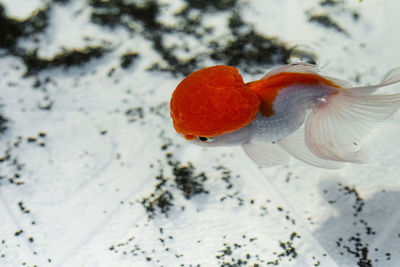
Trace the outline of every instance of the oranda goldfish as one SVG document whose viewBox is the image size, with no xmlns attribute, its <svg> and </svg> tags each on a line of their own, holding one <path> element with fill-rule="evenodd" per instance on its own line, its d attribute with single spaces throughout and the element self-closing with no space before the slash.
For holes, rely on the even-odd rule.
<svg viewBox="0 0 400 267">
<path fill-rule="evenodd" d="M 400 94 L 374 94 L 376 89 L 400 82 L 400 68 L 393 69 L 387 73 L 379 84 L 370 86 L 352 87 L 346 82 L 338 79 L 320 75 L 315 65 L 304 63 L 295 63 L 274 68 L 259 80 L 245 83 L 236 68 L 229 66 L 215 66 L 195 71 L 184 79 L 173 92 L 170 104 L 171 114 L 175 130 L 193 143 L 203 146 L 220 146 L 241 145 L 249 157 L 260 166 L 265 167 L 287 163 L 290 155 L 311 165 L 326 168 L 341 168 L 344 162 L 362 163 L 368 160 L 365 151 L 360 145 L 360 141 L 376 123 L 383 121 L 400 107 Z"/>
</svg>

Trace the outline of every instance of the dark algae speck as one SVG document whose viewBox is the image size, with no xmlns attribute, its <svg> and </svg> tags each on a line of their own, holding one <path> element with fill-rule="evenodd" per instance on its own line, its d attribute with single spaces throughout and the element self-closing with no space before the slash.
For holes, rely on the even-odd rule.
<svg viewBox="0 0 400 267">
<path fill-rule="evenodd" d="M 207 180 L 205 173 L 196 173 L 196 170 L 192 163 L 183 164 L 179 161 L 173 158 L 173 154 L 170 152 L 166 152 L 165 156 L 168 168 L 172 171 L 172 177 L 168 177 L 164 175 L 165 169 L 160 168 L 159 173 L 156 177 L 157 182 L 152 193 L 148 196 L 143 198 L 141 202 L 145 209 L 150 219 L 152 219 L 159 212 L 167 216 L 174 205 L 174 201 L 177 196 L 175 195 L 179 192 L 188 200 L 199 194 L 206 194 L 209 192 L 205 189 L 204 184 Z M 161 150 L 166 150 L 167 146 L 162 145 Z"/>
<path fill-rule="evenodd" d="M 122 27 L 134 35 L 141 35 L 152 43 L 153 49 L 160 55 L 161 60 L 154 62 L 148 70 L 168 71 L 176 75 L 187 75 L 199 68 L 205 67 L 204 62 L 211 59 L 220 64 L 237 66 L 246 72 L 257 73 L 264 71 L 267 65 L 278 64 L 284 64 L 288 62 L 293 49 L 282 41 L 275 37 L 270 37 L 258 32 L 253 25 L 243 20 L 240 12 L 242 4 L 235 0 L 198 1 L 186 0 L 183 8 L 173 16 L 180 21 L 176 25 L 164 24 L 158 19 L 159 15 L 167 10 L 168 4 L 164 3 L 162 5 L 157 1 L 149 0 L 139 4 L 134 1 L 112 1 L 90 0 L 89 3 L 92 8 L 91 19 L 93 23 L 113 28 Z M 207 14 L 216 14 L 221 12 L 229 13 L 228 35 L 214 37 L 214 26 L 205 26 L 204 19 Z M 209 50 L 187 53 L 195 49 L 187 42 L 166 45 L 166 40 L 172 37 L 180 39 L 193 36 L 194 45 L 207 46 Z M 129 65 L 129 59 L 125 60 L 123 54 L 121 63 L 122 67 Z"/>
<path fill-rule="evenodd" d="M 136 52 L 130 52 L 123 54 L 120 58 L 121 62 L 120 64 L 123 69 L 126 69 L 130 67 L 139 56 L 140 55 Z"/>
<path fill-rule="evenodd" d="M 348 33 L 336 22 L 328 15 L 326 14 L 317 14 L 309 17 L 309 21 L 312 22 L 317 23 L 327 28 L 330 28 L 335 30 L 341 33 L 348 35 Z"/>
<path fill-rule="evenodd" d="M 344 1 L 342 0 L 322 0 L 321 2 L 320 0 L 320 5 L 323 6 L 335 6 L 339 5 Z"/>
<path fill-rule="evenodd" d="M 22 202 L 18 202 L 18 204 L 19 208 L 22 213 L 26 214 L 30 213 L 30 210 L 25 207 L 23 202 L 21 201 Z"/>
<path fill-rule="evenodd" d="M 18 236 L 22 234 L 23 232 L 22 228 L 21 230 L 19 230 L 13 234 L 16 236 Z"/>
<path fill-rule="evenodd" d="M 362 212 L 362 210 L 365 204 L 365 202 L 356 189 L 348 186 L 345 186 L 341 189 L 338 190 L 341 191 L 343 190 L 345 195 L 352 195 L 352 196 L 354 199 L 354 203 L 352 206 L 355 212 L 353 213 L 354 217 L 357 217 L 360 212 Z"/>
<path fill-rule="evenodd" d="M 148 215 L 149 219 L 152 219 L 159 211 L 167 217 L 169 212 L 172 206 L 174 206 L 173 202 L 174 198 L 172 194 L 166 187 L 168 179 L 169 178 L 165 178 L 162 171 L 160 171 L 160 174 L 156 177 L 157 183 L 155 186 L 154 191 L 149 196 L 145 197 L 141 201 L 141 203 L 145 209 Z"/>
<path fill-rule="evenodd" d="M 387 219 L 392 218 L 393 214 L 392 208 L 386 209 L 385 203 L 393 203 L 399 201 L 400 197 L 398 192 L 388 192 L 383 190 L 366 199 L 362 195 L 355 187 L 349 186 L 340 182 L 336 184 L 333 184 L 323 191 L 328 204 L 329 203 L 339 211 L 340 216 L 336 218 L 330 218 L 322 228 L 324 232 L 328 231 L 335 237 L 330 244 L 325 240 L 320 240 L 322 244 L 329 246 L 335 246 L 335 250 L 339 251 L 340 257 L 351 265 L 362 267 L 381 266 L 380 261 L 384 260 L 388 261 L 384 265 L 392 266 L 390 254 L 394 250 L 398 251 L 397 246 L 398 242 L 395 237 L 386 236 L 387 241 L 378 245 L 375 240 L 389 231 L 383 223 Z M 391 228 L 398 229 L 397 225 Z"/>
<path fill-rule="evenodd" d="M 0 47 L 3 48 L 7 48 L 11 50 L 15 50 L 16 43 L 19 37 L 23 35 L 23 28 L 20 22 L 16 20 L 7 17 L 5 13 L 4 6 L 0 4 L 0 34 L 2 37 L 0 41 Z"/>
<path fill-rule="evenodd" d="M 66 49 L 61 53 L 55 55 L 51 58 L 42 58 L 38 55 L 37 48 L 30 49 L 26 49 L 18 46 L 18 41 L 23 38 L 31 40 L 35 43 L 37 43 L 36 36 L 44 32 L 49 25 L 49 17 L 53 6 L 50 4 L 45 6 L 41 9 L 37 10 L 28 18 L 24 20 L 18 20 L 7 16 L 3 5 L 0 2 L 0 33 L 2 37 L 0 41 L 0 48 L 6 49 L 10 54 L 22 59 L 26 67 L 26 76 L 32 75 L 44 70 L 60 67 L 68 68 L 74 66 L 79 66 L 94 58 L 102 57 L 107 52 L 111 49 L 101 46 L 89 46 L 81 48 L 70 49 Z M 38 48 L 40 46 L 36 44 Z"/>
<path fill-rule="evenodd" d="M 193 0 L 186 0 L 184 1 L 188 4 L 187 5 L 183 12 L 186 12 L 188 8 L 189 9 L 191 8 L 200 10 L 204 12 L 227 11 L 225 10 L 233 9 L 237 7 L 238 1 L 236 0 L 205 0 L 201 1 Z"/>
<path fill-rule="evenodd" d="M 301 237 L 296 232 L 292 232 L 287 241 L 279 241 L 279 248 L 273 252 L 273 259 L 268 259 L 261 253 L 256 253 L 254 249 L 251 249 L 252 246 L 257 246 L 257 238 L 250 238 L 243 234 L 241 242 L 224 242 L 222 249 L 218 251 L 216 258 L 220 267 L 234 267 L 249 266 L 253 267 L 270 266 L 268 265 L 276 266 L 280 265 L 284 261 L 291 261 L 299 255 L 295 246 L 296 240 Z"/>
<path fill-rule="evenodd" d="M 363 241 L 364 237 L 358 231 L 346 237 L 339 237 L 336 242 L 337 246 L 343 249 L 347 253 L 353 256 L 358 259 L 357 264 L 361 267 L 367 267 L 372 266 L 372 262 L 369 256 L 369 246 L 367 242 Z M 344 196 L 348 196 L 350 197 L 349 201 L 353 201 L 352 207 L 353 211 L 353 215 L 354 219 L 353 224 L 355 226 L 360 225 L 356 229 L 360 228 L 365 230 L 366 235 L 371 235 L 372 233 L 369 226 L 367 222 L 362 219 L 358 219 L 363 210 L 365 204 L 364 200 L 356 189 L 342 184 L 338 182 L 338 191 L 342 193 Z"/>
<path fill-rule="evenodd" d="M 173 173 L 176 185 L 178 189 L 182 192 L 186 199 L 189 199 L 194 196 L 201 193 L 208 193 L 208 191 L 204 189 L 203 183 L 209 178 L 203 173 L 198 174 L 194 174 L 195 169 L 190 162 L 187 166 L 183 166 L 178 162 L 173 162 Z"/>
<path fill-rule="evenodd" d="M 135 2 L 123 1 L 110 1 L 94 0 L 90 0 L 89 4 L 94 8 L 91 14 L 91 21 L 95 23 L 110 27 L 123 26 L 129 29 L 135 31 L 131 27 L 128 18 L 135 21 L 143 24 L 146 28 L 151 29 L 155 29 L 160 28 L 161 25 L 157 22 L 157 16 L 159 12 L 160 7 L 157 1 L 149 0 L 151 1 L 145 1 L 141 4 Z"/>
<path fill-rule="evenodd" d="M 157 172 L 155 179 L 155 183 L 152 191 L 138 201 L 140 202 L 147 214 L 147 223 L 135 227 L 146 228 L 155 223 L 166 220 L 173 222 L 176 217 L 190 209 L 196 212 L 202 212 L 192 207 L 199 203 L 197 198 L 200 197 L 202 201 L 202 205 L 207 205 L 208 199 L 210 194 L 215 194 L 215 192 L 209 192 L 207 186 L 211 179 L 210 175 L 203 171 L 199 171 L 192 162 L 183 163 L 177 159 L 174 153 L 175 149 L 179 149 L 179 146 L 175 145 L 169 137 L 166 137 L 164 132 L 160 132 L 160 137 L 164 142 L 159 149 L 163 152 L 165 157 L 150 165 L 150 168 Z M 189 264 L 185 261 L 185 252 L 178 247 L 174 247 L 175 237 L 169 233 L 170 229 L 162 226 L 154 230 L 154 242 L 158 243 L 162 247 L 152 250 L 143 247 L 140 243 L 140 237 L 133 236 L 126 241 L 109 246 L 109 251 L 120 254 L 140 257 L 144 260 L 153 262 L 158 266 L 164 266 L 161 260 L 164 254 L 177 259 L 182 259 L 182 264 L 178 266 L 203 266 L 193 262 Z M 220 165 L 211 169 L 213 178 L 223 188 L 230 193 L 234 188 L 234 184 L 233 177 L 230 170 L 224 166 Z M 236 262 L 242 265 L 220 265 L 223 266 L 248 266 L 244 263 L 251 261 L 249 252 L 248 256 Z M 232 246 L 232 252 L 242 248 L 242 244 L 235 242 Z M 245 241 L 249 244 L 255 242 L 258 238 L 249 238 Z M 203 246 L 203 240 L 194 240 L 195 244 L 199 246 Z M 229 254 L 226 249 L 224 253 Z M 255 256 L 253 260 L 258 260 Z M 155 112 L 153 115 L 158 116 Z"/>
<path fill-rule="evenodd" d="M 277 38 L 266 36 L 260 33 L 252 26 L 243 21 L 239 13 L 234 11 L 229 19 L 229 28 L 231 33 L 231 37 L 228 41 L 223 43 L 217 40 L 210 42 L 209 45 L 212 51 L 210 57 L 215 60 L 222 62 L 227 65 L 236 66 L 247 72 L 254 73 L 262 73 L 266 65 L 280 64 L 284 64 L 288 63 L 293 50 Z"/>
<path fill-rule="evenodd" d="M 54 68 L 61 67 L 67 68 L 75 66 L 79 66 L 86 63 L 92 59 L 101 57 L 110 50 L 103 47 L 86 47 L 82 49 L 73 49 L 69 50 L 67 49 L 62 53 L 56 55 L 52 58 L 46 59 L 38 57 L 36 50 L 30 51 L 23 55 L 21 57 L 25 64 L 27 68 L 26 73 L 27 76 L 34 74 L 46 69 L 50 69 Z"/>
<path fill-rule="evenodd" d="M 42 9 L 38 10 L 32 14 L 32 16 L 24 20 L 18 20 L 7 16 L 4 6 L 0 2 L 0 34 L 2 37 L 0 41 L 0 48 L 4 48 L 8 50 L 11 54 L 19 55 L 23 53 L 23 50 L 19 49 L 17 45 L 18 40 L 22 37 L 28 38 L 29 37 L 34 37 L 35 35 L 44 31 L 48 25 L 48 20 L 50 9 L 50 4 Z"/>
<path fill-rule="evenodd" d="M 230 0 L 181 0 L 181 9 L 172 11 L 167 1 L 151 0 L 135 1 L 105 0 L 86 0 L 83 12 L 89 15 L 90 25 L 110 34 L 120 30 L 134 41 L 144 39 L 154 52 L 146 67 L 150 71 L 164 71 L 177 76 L 186 75 L 199 68 L 214 64 L 235 65 L 242 72 L 253 74 L 263 72 L 272 65 L 289 63 L 294 52 L 294 47 L 278 37 L 270 36 L 248 21 L 242 12 L 246 1 Z M 150 189 L 133 201 L 144 216 L 143 221 L 132 223 L 144 228 L 156 226 L 152 236 L 125 236 L 122 242 L 110 246 L 108 250 L 122 257 L 129 255 L 137 256 L 156 266 L 166 266 L 161 255 L 165 253 L 181 261 L 188 256 L 173 243 L 181 237 L 171 232 L 167 225 L 173 224 L 190 209 L 199 213 L 210 203 L 228 208 L 232 205 L 234 209 L 249 208 L 265 220 L 270 213 L 278 213 L 284 223 L 295 228 L 296 222 L 285 206 L 268 206 L 259 199 L 245 198 L 236 183 L 244 182 L 229 169 L 218 162 L 206 171 L 193 162 L 178 157 L 174 150 L 177 146 L 172 140 L 162 139 L 164 143 L 154 148 L 162 154 L 160 161 L 151 159 L 153 170 Z M 114 65 L 106 67 L 111 79 L 135 71 L 137 66 L 148 58 L 138 47 L 124 47 L 120 51 L 118 40 L 98 40 L 97 36 L 88 36 L 83 45 L 78 47 L 56 47 L 56 54 L 43 57 L 41 42 L 53 41 L 48 36 L 53 30 L 53 8 L 56 4 L 60 9 L 69 9 L 70 0 L 48 1 L 24 20 L 7 15 L 5 4 L 0 4 L 0 57 L 11 57 L 25 66 L 16 68 L 26 69 L 24 79 L 32 84 L 32 90 L 47 93 L 44 97 L 38 100 L 35 111 L 57 111 L 57 103 L 50 93 L 64 89 L 63 85 L 51 87 L 58 77 L 46 78 L 49 70 L 57 69 L 64 77 L 64 71 L 74 67 L 78 76 L 88 70 L 83 66 L 88 62 L 109 56 L 115 57 Z M 217 248 L 211 254 L 220 266 L 227 267 L 284 265 L 288 261 L 294 262 L 299 256 L 298 244 L 301 236 L 293 230 L 289 230 L 280 240 L 273 240 L 273 253 L 268 256 L 255 248 L 262 246 L 256 237 L 238 237 L 233 241 L 227 239 L 217 244 Z M 339 185 L 338 190 L 352 211 L 350 215 L 354 228 L 333 240 L 343 255 L 352 257 L 359 266 L 370 267 L 376 262 L 374 255 L 381 253 L 390 264 L 395 252 L 387 250 L 376 251 L 368 238 L 380 232 L 376 226 L 364 217 L 366 201 L 354 187 Z M 4 140 L 12 130 L 15 119 L 10 113 L 0 114 L 0 140 L 4 142 L 4 148 L 0 153 L 0 186 L 13 185 L 20 186 L 29 181 L 28 169 L 18 156 L 21 152 L 18 148 L 39 149 L 44 153 L 51 143 L 45 143 L 54 136 L 50 130 L 48 138 L 46 132 L 32 133 Z M 119 109 L 120 114 L 129 122 L 145 123 L 152 113 L 164 121 L 169 119 L 168 100 L 147 110 L 145 100 L 140 99 Z M 348 35 L 339 18 L 333 16 L 328 11 L 308 15 L 308 21 L 344 34 Z M 12 205 L 18 215 L 29 219 L 30 226 L 42 224 L 40 218 L 32 218 L 31 204 L 23 198 L 18 198 Z M 31 236 L 28 226 L 14 229 L 10 234 L 13 238 L 32 247 L 41 243 L 40 236 Z M 115 136 L 112 128 L 101 124 L 95 133 L 105 140 Z M 344 1 L 337 0 L 321 0 L 319 8 L 341 8 Z M 226 17 L 226 26 L 222 29 L 207 23 L 210 16 Z M 150 237 L 160 248 L 145 248 L 146 242 Z M 200 246 L 205 246 L 207 241 L 200 238 L 193 241 Z M 6 257 L 2 249 L 7 243 L 4 239 L 0 248 L 0 257 Z M 286 181 L 291 184 L 296 177 L 288 173 Z M 76 76 L 75 89 L 85 79 Z M 10 80 L 9 87 L 19 88 L 19 83 Z M 337 199 L 330 199 L 332 206 L 342 203 Z M 130 97 L 135 98 L 135 86 L 132 85 Z M 163 23 L 166 17 L 179 23 Z M 184 267 L 201 265 L 185 263 L 179 265 Z M 318 259 L 314 258 L 314 266 L 321 265 Z M 81 19 L 80 10 L 74 14 Z M 101 69 L 91 69 L 96 72 L 101 74 Z M 30 266 L 25 260 L 24 265 Z"/>
<path fill-rule="evenodd" d="M 126 117 L 127 115 L 128 121 L 129 122 L 136 122 L 136 121 L 144 118 L 144 111 L 143 107 L 140 106 L 136 107 L 128 108 L 125 112 Z"/>
<path fill-rule="evenodd" d="M 235 0 L 199 1 L 186 0 L 184 7 L 173 15 L 180 23 L 174 24 L 165 24 L 158 18 L 170 9 L 168 9 L 169 4 L 151 0 L 143 1 L 139 3 L 135 1 L 111 1 L 89 0 L 90 21 L 100 26 L 113 28 L 121 27 L 133 35 L 139 35 L 150 41 L 155 52 L 159 54 L 160 59 L 153 62 L 148 69 L 152 70 L 167 71 L 175 75 L 187 75 L 201 67 L 211 59 L 220 64 L 233 65 L 241 68 L 243 72 L 256 73 L 263 72 L 268 65 L 284 64 L 289 62 L 293 48 L 276 37 L 271 37 L 261 33 L 251 24 L 242 19 L 241 11 L 243 3 Z M 0 33 L 4 36 L 0 42 L 0 48 L 4 48 L 13 55 L 21 58 L 26 66 L 26 76 L 33 75 L 41 71 L 61 67 L 68 68 L 74 66 L 79 66 L 92 59 L 101 57 L 112 50 L 104 45 L 89 45 L 78 48 L 66 48 L 61 52 L 49 58 L 43 58 L 38 54 L 39 42 L 34 38 L 46 31 L 50 22 L 49 18 L 56 3 L 66 6 L 69 1 L 60 1 L 49 4 L 33 13 L 31 17 L 20 21 L 7 16 L 4 8 L 0 3 Z M 229 14 L 229 18 L 226 35 L 216 37 L 214 26 L 205 26 L 205 15 L 223 13 Z M 139 51 L 120 54 L 120 66 L 125 69 L 132 65 L 141 53 Z M 38 46 L 28 49 L 17 46 L 20 38 L 31 40 Z M 176 38 L 180 39 L 193 36 L 192 46 L 188 42 L 167 44 L 166 39 Z M 203 46 L 208 50 L 194 52 L 194 47 Z"/>
<path fill-rule="evenodd" d="M 7 124 L 8 120 L 1 114 L 0 115 L 0 137 L 7 129 Z"/>
<path fill-rule="evenodd" d="M 12 143 L 7 142 L 7 147 L 4 151 L 0 151 L 0 186 L 4 181 L 8 181 L 8 183 L 13 185 L 20 186 L 25 183 L 21 175 L 24 169 L 24 164 L 20 162 L 17 155 L 18 153 L 18 149 L 20 146 L 22 141 L 22 137 L 20 136 Z"/>
<path fill-rule="evenodd" d="M 306 12 L 308 17 L 308 21 L 319 25 L 328 29 L 330 29 L 342 34 L 350 38 L 349 32 L 340 24 L 339 20 L 332 18 L 333 15 L 341 14 L 346 16 L 350 16 L 355 23 L 359 20 L 360 16 L 359 12 L 350 7 L 348 7 L 346 1 L 340 0 L 321 0 L 319 4 L 323 11 L 319 12 L 311 11 Z"/>
</svg>

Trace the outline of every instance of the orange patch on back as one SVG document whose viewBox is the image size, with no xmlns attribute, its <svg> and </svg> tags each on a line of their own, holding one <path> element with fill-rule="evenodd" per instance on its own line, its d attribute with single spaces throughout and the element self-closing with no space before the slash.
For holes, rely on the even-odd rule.
<svg viewBox="0 0 400 267">
<path fill-rule="evenodd" d="M 196 71 L 185 78 L 177 87 L 173 93 L 170 104 L 172 118 L 174 127 L 178 133 L 183 134 L 186 139 L 192 139 L 196 136 L 200 136 L 209 137 L 216 136 L 242 128 L 251 122 L 256 116 L 261 101 L 256 93 L 250 90 L 245 85 L 240 74 L 236 68 L 228 66 L 215 66 Z"/>
<path fill-rule="evenodd" d="M 310 73 L 300 73 L 282 72 L 264 79 L 252 82 L 247 83 L 246 86 L 251 90 L 257 93 L 257 95 L 263 100 L 260 106 L 260 110 L 262 115 L 268 117 L 274 115 L 273 104 L 280 90 L 292 85 L 296 84 L 311 85 L 324 85 L 333 87 L 338 88 L 342 88 L 333 82 L 323 77 L 316 74 Z"/>
</svg>

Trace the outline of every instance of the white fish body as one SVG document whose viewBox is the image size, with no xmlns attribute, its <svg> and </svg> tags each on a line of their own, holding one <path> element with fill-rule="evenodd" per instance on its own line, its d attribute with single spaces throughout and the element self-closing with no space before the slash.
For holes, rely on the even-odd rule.
<svg viewBox="0 0 400 267">
<path fill-rule="evenodd" d="M 318 167 L 329 168 L 341 168 L 344 162 L 362 163 L 367 161 L 367 157 L 359 142 L 375 124 L 386 119 L 400 107 L 400 94 L 376 95 L 372 93 L 378 88 L 400 82 L 400 67 L 388 72 L 380 83 L 372 86 L 358 87 L 349 87 L 348 83 L 334 78 L 321 76 L 317 73 L 314 65 L 303 63 L 295 63 L 275 68 L 265 75 L 260 81 L 254 82 L 257 91 L 266 105 L 265 110 L 261 110 L 255 119 L 248 125 L 238 130 L 209 139 L 195 139 L 191 142 L 205 146 L 241 145 L 250 158 L 260 166 L 267 167 L 287 163 L 290 155 L 298 159 Z M 250 89 L 253 83 L 249 83 Z M 260 87 L 260 82 L 264 83 Z"/>
</svg>

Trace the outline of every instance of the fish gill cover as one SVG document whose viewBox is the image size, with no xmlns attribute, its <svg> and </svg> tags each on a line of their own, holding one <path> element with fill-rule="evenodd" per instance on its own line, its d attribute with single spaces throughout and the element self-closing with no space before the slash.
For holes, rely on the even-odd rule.
<svg viewBox="0 0 400 267">
<path fill-rule="evenodd" d="M 371 215 L 379 211 L 379 203 L 398 202 L 397 192 L 380 192 L 368 200 L 354 187 L 345 183 L 330 184 L 310 194 L 312 176 L 310 171 L 291 170 L 286 166 L 272 173 L 257 170 L 237 160 L 230 150 L 200 152 L 194 148 L 188 153 L 182 141 L 175 136 L 169 119 L 168 98 L 171 91 L 181 78 L 200 68 L 218 64 L 233 65 L 246 75 L 262 74 L 271 66 L 288 63 L 297 56 L 296 43 L 271 35 L 246 15 L 251 2 L 232 0 L 182 1 L 59 0 L 41 2 L 30 16 L 22 18 L 8 14 L 8 4 L 0 3 L 0 53 L 2 61 L 0 76 L 0 167 L 1 213 L 5 214 L 0 240 L 0 266 L 50 266 L 60 264 L 90 266 L 130 266 L 134 264 L 141 266 L 267 266 L 334 266 L 335 262 L 363 266 L 398 263 L 398 232 L 388 239 L 390 244 L 377 244 L 372 237 L 386 234 L 384 229 Z M 322 1 L 303 11 L 304 21 L 314 28 L 326 28 L 329 34 L 336 33 L 349 40 L 351 33 L 339 13 L 358 24 L 361 15 L 341 1 Z M 306 199 L 309 205 L 318 205 L 339 215 L 321 219 L 320 208 L 305 212 L 295 204 L 302 202 L 296 196 Z M 304 51 L 300 56 L 312 63 L 319 59 L 310 52 Z M 381 214 L 385 218 L 396 211 L 389 209 Z M 283 198 L 275 191 L 287 192 Z M 265 178 L 274 181 L 265 185 Z M 320 194 L 327 204 L 319 199 Z"/>
</svg>

